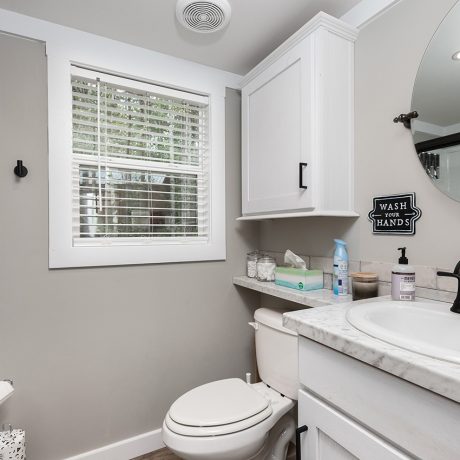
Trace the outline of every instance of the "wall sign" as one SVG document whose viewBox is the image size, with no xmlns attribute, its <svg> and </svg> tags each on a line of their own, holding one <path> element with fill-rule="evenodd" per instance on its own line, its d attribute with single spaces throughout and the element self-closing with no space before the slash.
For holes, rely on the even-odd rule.
<svg viewBox="0 0 460 460">
<path fill-rule="evenodd" d="M 368 217 L 373 223 L 373 233 L 380 234 L 390 234 L 411 235 L 415 235 L 415 223 L 420 217 L 422 213 L 420 209 L 416 207 L 415 193 L 410 193 L 406 194 L 383 196 L 373 198 L 373 209 L 369 212 Z"/>
</svg>

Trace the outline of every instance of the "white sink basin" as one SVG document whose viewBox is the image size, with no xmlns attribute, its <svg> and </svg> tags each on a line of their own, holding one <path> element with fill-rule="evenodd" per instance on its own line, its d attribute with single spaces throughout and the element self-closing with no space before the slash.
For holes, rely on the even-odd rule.
<svg viewBox="0 0 460 460">
<path fill-rule="evenodd" d="M 446 304 L 425 302 L 411 302 L 384 301 L 360 304 L 350 308 L 347 313 L 347 319 L 350 324 L 366 334 L 405 349 L 434 358 L 460 364 L 460 315 L 449 311 L 450 305 Z"/>
</svg>

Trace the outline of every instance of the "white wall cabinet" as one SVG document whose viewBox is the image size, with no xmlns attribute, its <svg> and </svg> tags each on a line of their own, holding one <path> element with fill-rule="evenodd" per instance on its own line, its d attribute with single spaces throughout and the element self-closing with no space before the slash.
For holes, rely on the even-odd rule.
<svg viewBox="0 0 460 460">
<path fill-rule="evenodd" d="M 353 182 L 353 89 L 354 41 L 358 33 L 354 28 L 324 13 L 320 13 L 263 61 L 244 78 L 242 85 L 242 202 L 243 219 L 256 219 L 305 215 L 354 215 Z"/>
</svg>

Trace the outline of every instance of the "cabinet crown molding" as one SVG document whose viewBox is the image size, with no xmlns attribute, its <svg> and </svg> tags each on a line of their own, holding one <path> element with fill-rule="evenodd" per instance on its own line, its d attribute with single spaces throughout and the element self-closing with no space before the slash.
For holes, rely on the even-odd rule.
<svg viewBox="0 0 460 460">
<path fill-rule="evenodd" d="M 319 29 L 323 28 L 344 38 L 353 42 L 355 41 L 359 33 L 358 29 L 328 14 L 321 11 L 271 53 L 255 67 L 245 75 L 240 84 L 243 87 L 265 70 L 283 55 L 310 34 Z"/>
</svg>

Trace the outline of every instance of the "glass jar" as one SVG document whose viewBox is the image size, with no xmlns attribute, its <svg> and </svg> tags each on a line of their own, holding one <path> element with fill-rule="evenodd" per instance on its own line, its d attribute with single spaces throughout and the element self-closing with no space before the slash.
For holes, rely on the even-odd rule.
<svg viewBox="0 0 460 460">
<path fill-rule="evenodd" d="M 256 278 L 257 274 L 257 261 L 261 256 L 261 254 L 257 251 L 254 251 L 247 253 L 246 262 L 247 260 L 247 276 L 251 278 Z"/>
<path fill-rule="evenodd" d="M 378 276 L 376 273 L 366 272 L 351 273 L 352 281 L 352 296 L 353 300 L 360 300 L 379 296 L 378 295 Z"/>
<path fill-rule="evenodd" d="M 275 281 L 275 272 L 276 264 L 275 259 L 269 256 L 261 256 L 257 261 L 257 279 L 260 281 Z"/>
</svg>

